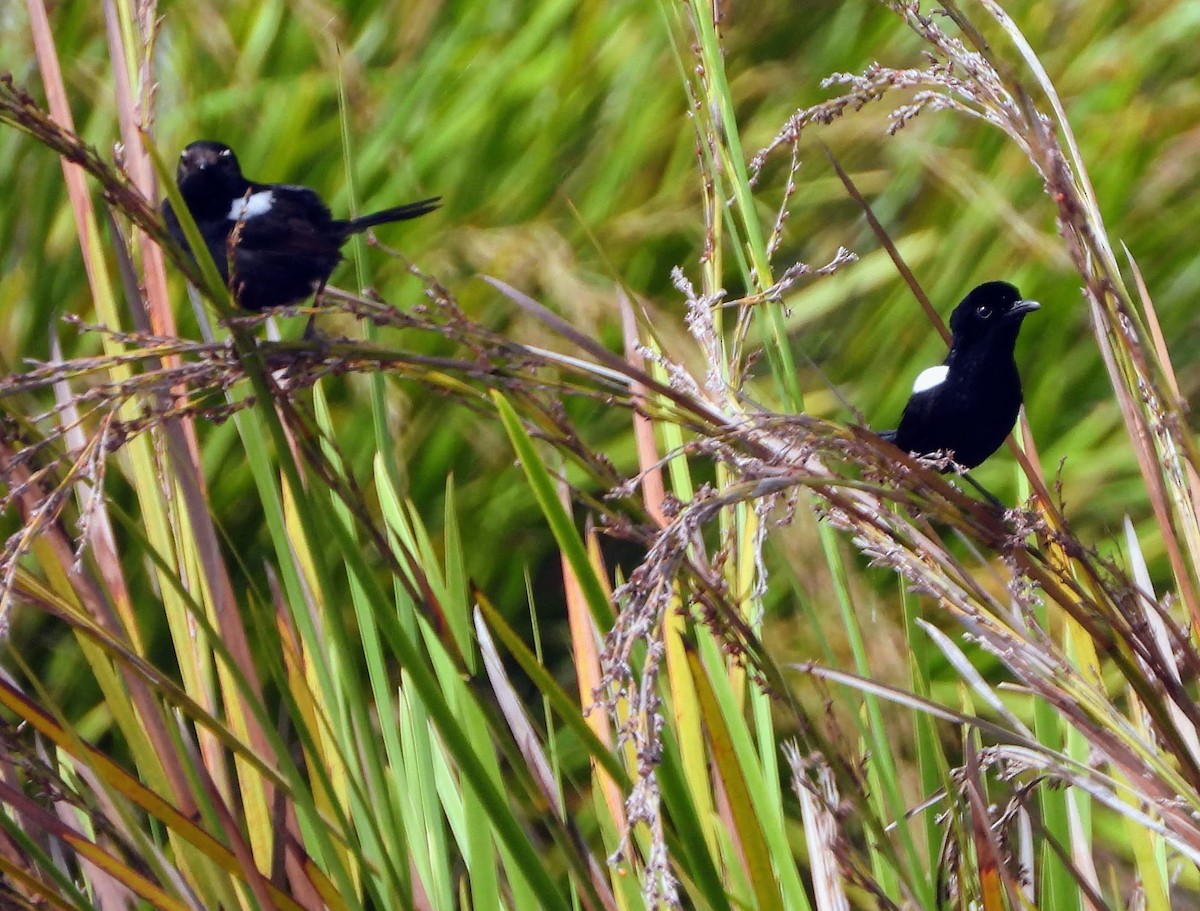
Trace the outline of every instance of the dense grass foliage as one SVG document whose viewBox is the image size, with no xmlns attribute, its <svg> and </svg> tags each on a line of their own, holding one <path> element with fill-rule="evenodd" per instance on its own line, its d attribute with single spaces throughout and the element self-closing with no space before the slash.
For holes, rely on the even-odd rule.
<svg viewBox="0 0 1200 911">
<path fill-rule="evenodd" d="M 610 297 L 619 281 L 667 316 L 681 312 L 668 270 L 694 261 L 702 236 L 693 138 L 661 9 L 653 5 L 538 2 L 482 12 L 457 4 L 249 5 L 164 3 L 157 47 L 157 144 L 166 156 L 196 136 L 217 136 L 235 146 L 251 175 L 318 186 L 339 211 L 351 208 L 351 176 L 360 210 L 437 192 L 446 195 L 445 213 L 388 238 L 451 285 L 469 311 L 498 328 L 531 339 L 540 335 L 471 278 L 480 270 L 516 283 L 582 324 L 615 326 Z M 921 118 L 891 139 L 882 137 L 882 108 L 844 122 L 822 136 L 843 158 L 943 313 L 977 280 L 1006 276 L 1047 306 L 1020 344 L 1030 416 L 1047 467 L 1066 457 L 1081 521 L 1112 528 L 1114 511 L 1137 507 L 1130 459 L 1114 438 L 1120 420 L 1106 399 L 1100 359 L 1074 344 L 1085 332 L 1087 315 L 1054 234 L 1053 213 L 1019 154 L 994 129 L 943 115 Z M 1197 381 L 1190 309 L 1200 277 L 1188 266 L 1189 144 L 1200 102 L 1181 50 L 1200 28 L 1186 3 L 1119 11 L 1095 4 L 1013 11 L 1068 105 L 1106 217 L 1146 274 L 1187 390 Z M 940 358 L 941 348 L 816 147 L 808 142 L 781 256 L 820 260 L 844 243 L 864 259 L 857 269 L 788 298 L 794 342 L 801 359 L 811 409 L 845 419 L 851 412 L 826 389 L 825 378 L 873 424 L 895 420 L 916 371 Z M 728 67 L 746 149 L 764 146 L 792 110 L 829 96 L 818 83 L 829 72 L 858 70 L 874 59 L 898 66 L 918 61 L 916 43 L 883 8 L 868 4 L 813 4 L 800 15 L 788 4 L 765 3 L 727 13 Z M 17 134 L 0 135 L 0 159 L 12 205 L 1 220 L 3 353 L 8 364 L 46 352 L 46 322 L 62 311 L 89 314 L 89 302 L 56 161 Z M 483 524 L 481 542 L 495 539 L 515 503 L 500 510 L 512 481 L 493 435 L 463 433 L 477 422 L 409 389 L 398 425 L 414 495 L 436 501 L 447 469 L 458 474 L 466 504 Z M 73 109 L 84 138 L 105 150 L 117 139 L 100 6 L 54 19 Z M 37 89 L 25 18 L 16 5 L 3 18 L 3 42 L 18 80 Z M 209 464 L 231 502 L 246 481 L 228 447 L 214 442 Z M 367 256 L 363 267 L 392 297 L 413 293 L 398 270 Z M 759 184 L 764 222 L 780 196 L 777 166 Z M 349 149 L 342 147 L 338 84 L 344 88 Z M 512 577 L 545 546 L 529 539 Z M 1003 488 L 1006 467 L 1000 459 L 984 479 Z M 349 265 L 337 277 L 349 288 L 358 284 Z M 473 570 L 490 574 L 497 563 L 484 557 Z"/>
<path fill-rule="evenodd" d="M 1150 908 L 1195 898 L 1200 837 L 1161 807 L 1124 819 L 1113 804 L 1165 797 L 1119 790 L 1137 758 L 1191 810 L 1200 761 L 1182 698 L 1194 691 L 1192 633 L 1160 664 L 1135 644 L 1146 626 L 1103 611 L 1152 589 L 1186 631 L 1186 564 L 1197 556 L 1181 482 L 1159 495 L 1138 460 L 1083 289 L 1100 287 L 1069 254 L 1064 203 L 1011 138 L 983 119 L 927 109 L 890 135 L 888 113 L 917 99 L 912 88 L 804 132 L 769 156 L 747 196 L 743 169 L 794 115 L 845 90 L 828 75 L 925 66 L 926 41 L 887 5 L 858 0 L 726 4 L 717 38 L 704 3 L 569 0 L 159 3 L 150 48 L 128 2 L 51 8 L 51 31 L 77 133 L 105 162 L 122 164 L 118 66 L 153 113 L 139 125 L 168 167 L 188 140 L 214 137 L 235 147 L 248 177 L 314 186 L 340 215 L 441 194 L 442 210 L 349 247 L 335 285 L 377 291 L 399 314 L 337 300 L 318 325 L 356 340 L 314 353 L 298 339 L 307 315 L 280 317 L 283 342 L 255 353 L 260 324 L 200 344 L 214 311 L 199 319 L 170 262 L 170 304 L 182 342 L 111 338 L 63 318 L 109 322 L 84 263 L 102 263 L 118 285 L 124 245 L 151 275 L 121 199 L 92 254 L 83 251 L 59 156 L 6 119 L 0 137 L 0 358 L 13 374 L 62 354 L 77 370 L 4 390 L 14 452 L 52 437 L 53 479 L 74 501 L 49 531 L 21 502 L 5 447 L 5 535 L 31 528 L 60 543 L 23 549 L 12 609 L 13 673 L 62 728 L 40 733 L 86 768 L 72 737 L 98 746 L 159 793 L 204 795 L 145 838 L 113 837 L 129 867 L 112 878 L 158 907 L 175 907 L 133 874 L 216 907 L 555 907 L 566 896 L 588 907 L 688 907 L 841 907 L 935 907 L 947 896 L 997 909 L 1032 882 L 1035 907 L 1083 907 L 1091 883 L 1113 908 L 1142 888 Z M 1185 403 L 1200 383 L 1191 226 L 1200 216 L 1192 149 L 1200 135 L 1200 91 L 1189 64 L 1200 24 L 1195 4 L 1093 2 L 1007 6 L 1061 101 L 1138 317 L 1156 313 Z M 1041 303 L 1016 347 L 1033 441 L 1055 503 L 1031 507 L 1038 521 L 988 515 L 922 476 L 901 475 L 898 512 L 878 511 L 877 540 L 857 512 L 890 467 L 850 425 L 894 426 L 916 374 L 946 350 L 822 147 L 842 165 L 942 316 L 977 282 L 1004 278 Z M 34 47 L 39 0 L 0 7 L 0 64 L 41 111 L 53 106 Z M 134 384 L 113 359 L 122 344 L 143 352 L 130 373 L 164 380 L 138 389 L 120 413 L 140 442 L 78 457 L 97 430 L 103 379 Z M 1012 36 L 982 3 L 963 7 L 1005 78 L 1038 85 Z M 858 259 L 763 298 L 762 244 L 786 203 L 771 280 L 799 260 L 820 267 L 848 248 Z M 1005 655 L 1017 635 L 978 620 L 1012 600 L 1013 616 L 1038 617 L 1058 665 Z M 121 888 L 72 861 L 63 868 L 62 907 L 121 907 Z M 973 474 L 1007 503 L 1024 502 L 1031 484 L 1006 448 Z M 1029 779 L 1069 780 L 1120 729 L 1092 801 Z M 64 771 L 47 793 L 80 790 L 157 814 L 104 770 L 100 786 Z M 224 831 L 219 796 L 231 795 L 245 840 L 224 855 L 191 830 Z M 21 889 L 48 844 L 0 852 L 13 894 Z M 1051 755 L 1014 786 L 997 743 Z M 651 487 L 617 486 L 689 444 L 667 467 L 668 502 Z M 628 301 L 641 337 L 696 379 L 689 387 L 648 349 L 629 353 Z M 80 605 L 110 604 L 128 639 L 72 613 Z M 700 386 L 709 371 L 747 371 L 728 398 Z M 287 794 L 290 868 L 278 856 L 276 792 Z M 178 423 L 163 403 L 186 385 L 197 420 Z M 64 468 L 76 458 L 104 496 L 98 507 Z M 63 546 L 80 534 L 90 539 L 81 583 Z M 71 420 L 69 387 L 82 411 L 79 440 L 47 429 Z M 992 800 L 1008 814 L 992 836 L 974 825 Z M 660 654 L 632 631 L 639 609 L 664 642 Z M 749 314 L 746 359 L 732 354 L 737 312 Z M 603 685 L 608 724 L 579 711 Z M 647 720 L 661 711 L 671 733 L 664 748 Z M 1154 307 L 1142 300 L 1122 244 L 1136 262 Z M 172 372 L 171 357 L 204 365 L 194 377 Z M 120 330 L 140 327 L 120 291 Z M 28 721 L 34 710 L 12 697 L 5 710 Z"/>
</svg>

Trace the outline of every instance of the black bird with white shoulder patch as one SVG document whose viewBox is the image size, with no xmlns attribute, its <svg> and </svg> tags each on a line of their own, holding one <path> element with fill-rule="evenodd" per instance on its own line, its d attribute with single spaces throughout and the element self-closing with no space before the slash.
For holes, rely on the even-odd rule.
<svg viewBox="0 0 1200 911">
<path fill-rule="evenodd" d="M 951 348 L 943 364 L 919 373 L 897 429 L 878 433 L 883 439 L 916 456 L 944 455 L 965 469 L 973 469 L 992 455 L 1003 443 L 1015 424 L 1022 401 L 1021 383 L 1014 358 L 1016 340 L 1024 317 L 1041 306 L 1035 301 L 1022 299 L 1020 292 L 1010 283 L 995 281 L 976 286 L 957 306 L 950 317 Z"/>
<path fill-rule="evenodd" d="M 335 219 L 317 193 L 308 187 L 280 184 L 263 184 L 245 179 L 233 150 L 221 143 L 205 140 L 190 143 L 180 155 L 176 184 L 221 275 L 242 308 L 253 311 L 298 302 L 321 290 L 342 258 L 340 249 L 351 236 L 381 224 L 416 218 L 437 209 L 441 198 L 431 198 L 347 220 Z M 186 239 L 168 199 L 163 201 L 162 210 L 170 235 L 187 250 Z"/>
</svg>

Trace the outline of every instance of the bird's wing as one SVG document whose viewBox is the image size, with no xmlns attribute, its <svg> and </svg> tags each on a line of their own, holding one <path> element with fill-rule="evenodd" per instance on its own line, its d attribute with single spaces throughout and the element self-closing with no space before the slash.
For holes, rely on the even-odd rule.
<svg viewBox="0 0 1200 911">
<path fill-rule="evenodd" d="M 255 189 L 268 189 L 273 193 L 275 204 L 284 210 L 317 223 L 331 221 L 329 209 L 315 191 L 307 187 L 292 185 L 260 185 Z"/>
<path fill-rule="evenodd" d="M 218 221 L 199 221 L 197 227 L 222 278 L 227 280 L 227 261 L 225 240 L 227 233 L 224 222 Z M 183 249 L 195 258 L 192 249 L 185 236 L 181 224 L 168 199 L 164 199 L 161 205 L 161 212 L 169 234 Z"/>
<path fill-rule="evenodd" d="M 948 379 L 949 365 L 943 364 L 924 369 L 917 377 L 913 385 L 913 393 L 906 405 L 899 424 L 895 430 L 880 432 L 879 436 L 907 451 L 925 452 L 929 440 L 935 414 L 935 404 L 939 387 Z"/>
<path fill-rule="evenodd" d="M 880 435 L 902 450 L 921 454 L 936 451 L 939 447 L 937 439 L 936 411 L 937 392 L 936 388 L 913 394 L 907 402 L 896 430 Z"/>
<path fill-rule="evenodd" d="M 164 198 L 161 204 L 160 210 L 163 217 L 166 228 L 173 239 L 187 250 L 186 239 L 183 234 L 182 227 L 177 216 L 174 211 L 169 199 Z"/>
<path fill-rule="evenodd" d="M 239 248 L 247 251 L 277 253 L 287 255 L 302 254 L 318 255 L 336 252 L 339 244 L 330 229 L 332 219 L 328 210 L 315 192 L 307 188 L 290 186 L 266 186 L 256 189 L 256 194 L 270 192 L 270 201 L 256 209 L 252 206 L 248 207 L 241 220 Z"/>
<path fill-rule="evenodd" d="M 913 393 L 917 394 L 934 388 L 946 381 L 949 373 L 949 365 L 943 364 L 925 369 L 917 376 L 913 386 Z"/>
</svg>

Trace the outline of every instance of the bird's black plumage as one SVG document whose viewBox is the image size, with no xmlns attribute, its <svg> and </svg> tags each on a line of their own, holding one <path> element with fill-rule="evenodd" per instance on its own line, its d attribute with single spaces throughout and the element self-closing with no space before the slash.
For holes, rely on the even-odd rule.
<svg viewBox="0 0 1200 911">
<path fill-rule="evenodd" d="M 987 282 L 973 289 L 957 306 L 949 319 L 952 338 L 949 354 L 943 364 L 920 373 L 897 429 L 878 434 L 904 451 L 923 456 L 941 453 L 967 469 L 978 466 L 1001 446 L 1015 424 L 1022 400 L 1021 385 L 1013 354 L 1023 317 L 1040 306 L 1034 301 L 1023 300 L 1015 286 L 1004 282 Z"/>
<path fill-rule="evenodd" d="M 245 179 L 233 151 L 222 143 L 204 140 L 190 143 L 180 155 L 176 184 L 221 274 L 244 309 L 257 310 L 297 302 L 320 290 L 342 258 L 340 250 L 350 236 L 381 224 L 421 217 L 439 206 L 437 197 L 347 220 L 335 219 L 315 191 L 302 186 L 258 183 Z M 182 229 L 168 199 L 162 203 L 163 218 L 173 238 L 187 249 Z"/>
</svg>

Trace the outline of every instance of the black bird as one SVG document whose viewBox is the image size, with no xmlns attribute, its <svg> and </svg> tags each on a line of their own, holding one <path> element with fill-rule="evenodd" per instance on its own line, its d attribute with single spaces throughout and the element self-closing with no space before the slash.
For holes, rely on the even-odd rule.
<svg viewBox="0 0 1200 911">
<path fill-rule="evenodd" d="M 220 273 L 242 308 L 254 311 L 300 301 L 321 290 L 342 257 L 340 250 L 350 236 L 381 224 L 419 217 L 439 207 L 440 196 L 346 220 L 336 220 L 315 191 L 302 186 L 257 183 L 246 179 L 232 150 L 222 143 L 204 140 L 190 143 L 181 153 L 177 171 L 178 188 Z M 169 231 L 175 240 L 188 249 L 180 224 L 168 200 L 163 200 L 162 212 Z M 230 242 L 237 228 L 236 243 Z"/>
<path fill-rule="evenodd" d="M 897 429 L 878 434 L 902 450 L 922 457 L 941 452 L 966 469 L 975 468 L 995 452 L 1013 429 L 1022 400 L 1021 382 L 1014 359 L 1014 348 L 1023 317 L 1041 306 L 1037 302 L 1023 299 L 1015 286 L 1004 282 L 987 282 L 971 290 L 950 315 L 951 347 L 944 364 L 919 373 Z"/>
</svg>

